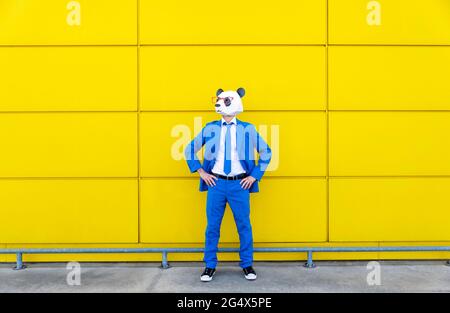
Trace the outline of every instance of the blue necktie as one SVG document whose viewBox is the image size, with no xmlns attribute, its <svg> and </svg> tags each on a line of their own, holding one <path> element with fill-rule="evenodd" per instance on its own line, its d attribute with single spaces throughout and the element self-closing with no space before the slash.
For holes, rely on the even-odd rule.
<svg viewBox="0 0 450 313">
<path fill-rule="evenodd" d="M 225 138 L 225 149 L 224 158 L 225 156 L 224 163 L 224 172 L 227 176 L 231 171 L 231 133 L 230 128 L 233 123 L 227 124 L 224 121 L 223 126 L 224 124 L 227 128 Z"/>
</svg>

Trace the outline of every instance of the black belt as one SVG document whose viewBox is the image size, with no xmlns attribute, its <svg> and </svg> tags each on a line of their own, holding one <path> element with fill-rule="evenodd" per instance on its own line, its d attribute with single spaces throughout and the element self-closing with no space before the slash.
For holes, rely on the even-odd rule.
<svg viewBox="0 0 450 313">
<path fill-rule="evenodd" d="M 240 174 L 235 176 L 226 176 L 213 173 L 211 174 L 220 179 L 229 180 L 239 180 L 247 177 L 248 175 L 245 173 Z"/>
</svg>

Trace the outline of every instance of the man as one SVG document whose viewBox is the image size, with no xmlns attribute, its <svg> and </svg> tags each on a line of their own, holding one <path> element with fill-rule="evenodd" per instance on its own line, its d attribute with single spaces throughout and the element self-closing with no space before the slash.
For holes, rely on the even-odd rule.
<svg viewBox="0 0 450 313">
<path fill-rule="evenodd" d="M 205 236 L 205 243 L 204 260 L 206 267 L 201 277 L 201 281 L 211 281 L 216 270 L 218 245 L 220 234 L 220 228 L 227 202 L 230 205 L 238 231 L 240 240 L 240 265 L 247 280 L 254 280 L 258 277 L 252 266 L 253 260 L 253 239 L 250 218 L 250 210 L 249 193 L 260 191 L 258 185 L 271 159 L 271 150 L 252 124 L 237 120 L 236 115 L 243 112 L 242 99 L 246 93 L 242 87 L 236 91 L 225 91 L 219 89 L 214 100 L 216 112 L 222 115 L 221 120 L 208 123 L 190 144 L 186 147 L 185 154 L 188 166 L 191 172 L 197 172 L 200 176 L 200 191 L 208 191 L 206 208 L 207 218 L 207 226 Z M 204 161 L 202 165 L 196 154 L 204 146 Z M 259 155 L 258 163 L 255 162 L 255 149 Z"/>
</svg>

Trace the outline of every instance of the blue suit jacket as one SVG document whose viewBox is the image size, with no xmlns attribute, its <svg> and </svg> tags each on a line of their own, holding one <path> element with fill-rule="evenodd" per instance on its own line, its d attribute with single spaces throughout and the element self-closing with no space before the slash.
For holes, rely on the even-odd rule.
<svg viewBox="0 0 450 313">
<path fill-rule="evenodd" d="M 259 188 L 258 183 L 261 179 L 271 159 L 271 149 L 264 140 L 258 133 L 252 124 L 237 120 L 236 131 L 236 141 L 238 156 L 241 164 L 246 173 L 257 179 L 250 188 L 250 192 L 258 192 Z M 195 172 L 201 167 L 210 174 L 216 161 L 216 154 L 219 149 L 221 129 L 221 120 L 208 123 L 196 137 L 191 142 L 185 149 L 185 157 L 188 165 L 191 172 Z M 197 156 L 197 152 L 204 146 L 204 158 L 202 165 Z M 200 191 L 206 191 L 208 188 L 204 181 L 200 178 Z M 255 161 L 255 149 L 259 155 L 258 164 Z"/>
</svg>

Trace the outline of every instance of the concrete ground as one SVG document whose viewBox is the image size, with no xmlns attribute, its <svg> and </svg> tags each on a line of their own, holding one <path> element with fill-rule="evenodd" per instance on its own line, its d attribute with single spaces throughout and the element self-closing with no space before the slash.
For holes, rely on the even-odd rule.
<svg viewBox="0 0 450 313">
<path fill-rule="evenodd" d="M 186 292 L 190 293 L 213 292 L 280 292 L 284 293 L 295 292 L 450 292 L 450 267 L 443 261 L 381 261 L 379 275 L 367 268 L 368 262 L 317 262 L 317 269 L 305 269 L 303 263 L 289 262 L 257 262 L 254 266 L 258 274 L 258 279 L 252 282 L 246 281 L 236 263 L 221 263 L 212 282 L 203 284 L 199 279 L 203 264 L 199 263 L 171 263 L 172 267 L 166 270 L 159 268 L 159 264 L 153 263 L 81 263 L 80 285 L 68 286 L 67 277 L 71 270 L 66 269 L 66 264 L 29 264 L 27 269 L 20 271 L 12 271 L 12 264 L 0 264 L 0 292 L 164 292 Z M 380 285 L 370 286 L 367 282 L 368 275 L 370 281 L 375 282 L 380 278 Z M 71 279 L 77 276 L 69 275 Z"/>
</svg>

